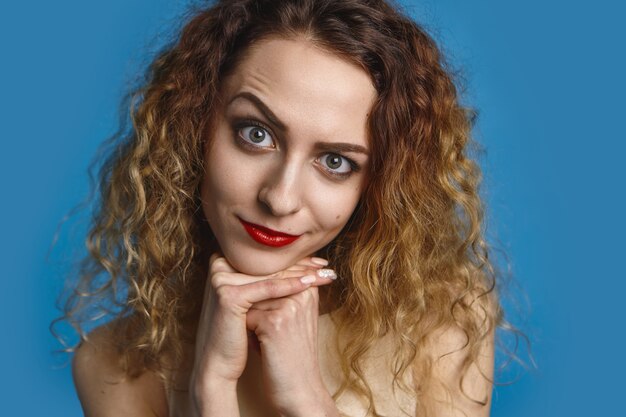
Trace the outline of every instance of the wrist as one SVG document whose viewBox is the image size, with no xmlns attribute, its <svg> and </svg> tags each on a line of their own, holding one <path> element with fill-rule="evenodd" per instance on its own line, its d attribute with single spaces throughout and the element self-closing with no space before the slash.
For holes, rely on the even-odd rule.
<svg viewBox="0 0 626 417">
<path fill-rule="evenodd" d="M 203 382 L 197 381 L 189 388 L 189 402 L 190 408 L 194 417 L 216 417 L 218 416 L 239 417 L 239 409 L 237 397 L 237 381 L 224 380 L 216 378 L 205 378 Z"/>
<path fill-rule="evenodd" d="M 280 417 L 339 417 L 340 415 L 335 403 L 333 399 L 325 388 L 321 391 L 312 390 L 307 393 L 310 395 L 301 396 L 297 400 L 295 397 L 291 407 L 284 407 L 280 410 Z"/>
</svg>

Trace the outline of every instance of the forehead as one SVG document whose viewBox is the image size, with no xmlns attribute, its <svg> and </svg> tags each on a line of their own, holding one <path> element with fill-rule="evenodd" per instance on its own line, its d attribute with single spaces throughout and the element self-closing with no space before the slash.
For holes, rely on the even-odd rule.
<svg viewBox="0 0 626 417">
<path fill-rule="evenodd" d="M 376 91 L 370 77 L 362 68 L 340 56 L 322 49 L 311 42 L 304 39 L 269 38 L 256 43 L 248 49 L 230 75 L 225 80 L 222 92 L 225 103 L 240 92 L 250 92 L 257 96 L 279 116 L 288 127 L 308 125 L 320 135 L 332 135 L 344 133 L 351 129 L 353 135 L 365 136 L 366 121 L 376 96 Z"/>
</svg>

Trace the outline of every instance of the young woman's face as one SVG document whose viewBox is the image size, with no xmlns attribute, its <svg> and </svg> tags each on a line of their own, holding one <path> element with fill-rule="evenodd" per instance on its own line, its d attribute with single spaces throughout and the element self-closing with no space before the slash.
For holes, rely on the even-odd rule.
<svg viewBox="0 0 626 417">
<path fill-rule="evenodd" d="M 251 47 L 222 87 L 221 107 L 217 109 L 206 153 L 206 170 L 202 186 L 202 197 L 204 213 L 224 255 L 237 270 L 248 274 L 261 275 L 276 272 L 290 266 L 300 259 L 313 254 L 335 238 L 348 221 L 358 202 L 367 180 L 366 175 L 370 149 L 367 137 L 366 121 L 376 96 L 376 91 L 367 73 L 359 67 L 334 54 L 322 50 L 305 40 L 291 40 L 272 38 L 258 43 Z"/>
</svg>

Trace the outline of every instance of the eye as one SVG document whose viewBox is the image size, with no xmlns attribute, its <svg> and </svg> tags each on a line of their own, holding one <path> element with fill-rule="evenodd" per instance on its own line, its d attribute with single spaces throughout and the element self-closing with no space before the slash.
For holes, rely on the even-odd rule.
<svg viewBox="0 0 626 417">
<path fill-rule="evenodd" d="M 342 176 L 348 176 L 352 171 L 356 170 L 354 162 L 353 162 L 347 158 L 335 153 L 329 153 L 322 156 L 319 161 L 323 167 L 333 175 Z"/>
<path fill-rule="evenodd" d="M 246 144 L 257 147 L 264 148 L 271 148 L 275 147 L 274 141 L 272 137 L 268 131 L 264 128 L 260 126 L 254 125 L 244 126 L 238 129 L 238 137 L 243 140 Z"/>
</svg>

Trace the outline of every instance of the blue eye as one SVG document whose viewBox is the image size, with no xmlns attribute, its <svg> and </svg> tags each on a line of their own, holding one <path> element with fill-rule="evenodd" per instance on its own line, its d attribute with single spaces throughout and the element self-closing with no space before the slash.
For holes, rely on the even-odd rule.
<svg viewBox="0 0 626 417">
<path fill-rule="evenodd" d="M 264 128 L 260 126 L 253 125 L 243 127 L 238 130 L 238 136 L 245 142 L 250 145 L 262 148 L 271 148 L 275 147 L 273 139 L 269 132 Z"/>
<path fill-rule="evenodd" d="M 340 155 L 333 153 L 329 153 L 324 155 L 320 158 L 320 162 L 322 166 L 334 175 L 345 176 L 349 174 L 354 170 L 352 162 L 348 159 Z"/>
</svg>

